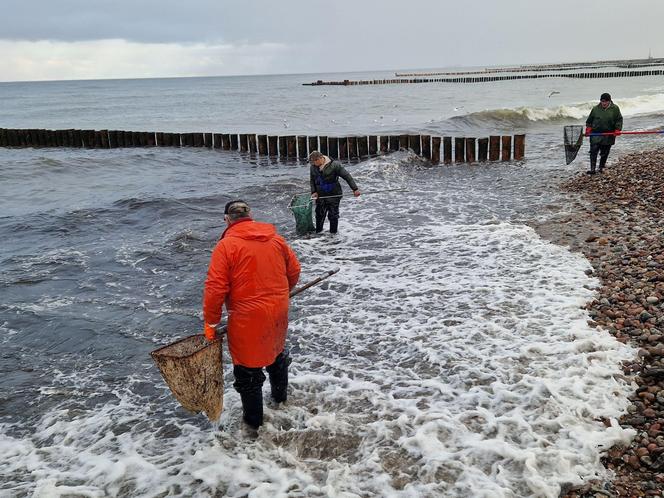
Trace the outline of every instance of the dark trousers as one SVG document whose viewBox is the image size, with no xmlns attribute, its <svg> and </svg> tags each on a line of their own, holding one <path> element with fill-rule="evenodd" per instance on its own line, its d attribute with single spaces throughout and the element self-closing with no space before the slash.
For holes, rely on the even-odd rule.
<svg viewBox="0 0 664 498">
<path fill-rule="evenodd" d="M 241 397 L 243 412 L 243 417 L 246 423 L 255 428 L 263 424 L 263 410 L 262 387 L 266 378 L 261 368 L 251 368 L 240 365 L 234 365 L 234 371 L 235 381 L 233 385 Z M 292 362 L 286 350 L 278 355 L 273 363 L 266 367 L 270 381 L 272 398 L 278 403 L 286 401 L 287 397 L 288 373 L 288 366 Z"/>
<path fill-rule="evenodd" d="M 606 164 L 610 150 L 613 145 L 591 144 L 590 147 L 590 169 L 594 172 L 596 168 L 598 153 L 600 157 L 599 170 L 602 171 Z"/>
<path fill-rule="evenodd" d="M 326 216 L 328 217 L 330 224 L 330 233 L 336 233 L 338 229 L 339 207 L 341 200 L 340 196 L 335 198 L 321 199 L 316 199 L 316 232 L 322 232 Z"/>
</svg>

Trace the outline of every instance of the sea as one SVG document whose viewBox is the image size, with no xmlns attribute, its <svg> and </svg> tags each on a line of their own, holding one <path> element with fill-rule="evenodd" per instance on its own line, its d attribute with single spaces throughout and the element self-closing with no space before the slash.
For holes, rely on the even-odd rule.
<svg viewBox="0 0 664 498">
<path fill-rule="evenodd" d="M 302 86 L 314 80 L 390 78 L 394 70 L 368 73 L 276 75 L 267 76 L 0 83 L 0 127 L 346 136 L 407 133 L 462 137 L 526 133 L 526 156 L 523 161 L 434 165 L 406 150 L 346 164 L 363 194 L 355 199 L 345 187 L 338 235 L 300 236 L 288 206 L 293 195 L 309 192 L 308 164 L 297 161 L 280 161 L 236 151 L 190 148 L 137 148 L 102 150 L 51 148 L 0 149 L 0 494 L 4 497 L 498 497 L 556 497 L 569 486 L 609 476 L 599 460 L 604 450 L 635 435 L 617 424 L 634 386 L 622 374 L 620 362 L 634 360 L 637 351 L 590 324 L 584 305 L 595 297 L 599 283 L 584 256 L 542 239 L 531 226 L 571 211 L 574 200 L 557 185 L 588 170 L 587 142 L 574 163 L 565 165 L 563 125 L 582 124 L 601 93 L 608 91 L 624 113 L 624 130 L 654 129 L 664 125 L 664 80 L 660 77 L 576 80 L 560 78 L 469 84 L 442 83 L 368 86 Z M 245 429 L 226 348 L 225 406 L 219 423 L 185 411 L 172 396 L 150 356 L 151 350 L 202 330 L 202 290 L 211 253 L 224 228 L 223 205 L 234 198 L 248 201 L 256 219 L 274 224 L 300 257 L 303 284 L 338 266 L 340 272 L 291 299 L 288 345 L 292 359 L 288 403 L 274 405 L 265 384 L 265 423 L 256 436 Z M 662 135 L 620 136 L 610 155 L 609 169 L 622 155 L 663 146 Z"/>
</svg>

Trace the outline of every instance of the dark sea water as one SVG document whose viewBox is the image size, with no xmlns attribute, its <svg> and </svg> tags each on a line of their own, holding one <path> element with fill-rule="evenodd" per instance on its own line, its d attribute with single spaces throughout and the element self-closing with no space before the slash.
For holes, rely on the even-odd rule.
<svg viewBox="0 0 664 498">
<path fill-rule="evenodd" d="M 565 167 L 561 126 L 582 122 L 601 92 L 610 91 L 625 116 L 625 130 L 664 125 L 664 82 L 659 78 L 575 81 L 533 80 L 475 85 L 426 84 L 365 87 L 304 87 L 301 83 L 340 75 L 293 75 L 285 76 L 25 83 L 0 84 L 0 127 L 113 129 L 327 135 L 419 132 L 458 136 L 527 133 L 525 162 L 434 167 L 405 150 L 347 166 L 366 196 L 344 198 L 338 236 L 298 237 L 287 205 L 294 194 L 308 192 L 308 168 L 299 162 L 282 163 L 233 151 L 189 149 L 0 149 L 0 455 L 0 496 L 484 496 L 488 497 L 557 496 L 562 485 L 601 474 L 600 449 L 632 435 L 594 422 L 597 415 L 616 417 L 625 409 L 630 388 L 619 376 L 619 363 L 635 352 L 589 326 L 582 304 L 592 298 L 596 281 L 586 275 L 587 260 L 540 239 L 525 223 L 563 213 L 570 203 L 556 188 L 558 182 L 587 168 L 586 147 L 574 164 Z M 223 204 L 237 197 L 249 201 L 257 219 L 274 223 L 300 256 L 304 282 L 338 265 L 339 274 L 292 300 L 289 346 L 293 357 L 290 399 L 285 407 L 266 406 L 266 423 L 255 441 L 242 432 L 240 403 L 228 373 L 224 412 L 219 426 L 184 411 L 171 396 L 149 356 L 151 349 L 201 330 L 202 287 L 211 251 L 223 229 Z M 663 145 L 661 136 L 620 137 L 608 165 L 622 154 Z M 381 78 L 386 72 L 351 76 Z"/>
</svg>

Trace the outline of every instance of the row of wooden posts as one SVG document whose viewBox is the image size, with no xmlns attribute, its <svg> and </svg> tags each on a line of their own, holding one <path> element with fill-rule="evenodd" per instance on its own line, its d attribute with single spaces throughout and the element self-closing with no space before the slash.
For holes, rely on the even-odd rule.
<svg viewBox="0 0 664 498">
<path fill-rule="evenodd" d="M 485 75 L 495 73 L 543 72 L 546 71 L 565 71 L 585 69 L 597 69 L 609 67 L 634 68 L 639 67 L 652 67 L 664 65 L 664 59 L 637 59 L 635 60 L 609 61 L 604 61 L 577 63 L 548 64 L 532 65 L 525 65 L 514 67 L 486 68 L 482 70 L 472 71 L 446 71 L 424 72 L 394 73 L 396 77 L 416 77 L 433 76 L 456 75 Z"/>
<path fill-rule="evenodd" d="M 312 151 L 317 150 L 335 159 L 358 159 L 409 148 L 416 154 L 431 160 L 434 164 L 441 163 L 461 162 L 522 160 L 525 155 L 525 135 L 491 136 L 486 138 L 444 137 L 425 135 L 381 135 L 339 137 L 321 136 L 279 136 L 248 134 L 144 132 L 109 130 L 92 130 L 0 129 L 0 147 L 43 147 L 108 148 L 135 147 L 203 147 L 227 150 L 238 150 L 265 156 L 296 159 L 306 159 Z"/>
<path fill-rule="evenodd" d="M 363 80 L 350 80 L 328 81 L 320 80 L 310 83 L 303 83 L 304 86 L 320 86 L 337 85 L 344 86 L 367 85 L 401 84 L 412 83 L 477 83 L 529 79 L 552 78 L 570 78 L 585 79 L 635 77 L 664 75 L 664 70 L 641 70 L 639 71 L 586 72 L 584 73 L 568 73 L 526 74 L 488 76 L 469 76 L 449 78 L 405 78 L 385 79 Z"/>
</svg>

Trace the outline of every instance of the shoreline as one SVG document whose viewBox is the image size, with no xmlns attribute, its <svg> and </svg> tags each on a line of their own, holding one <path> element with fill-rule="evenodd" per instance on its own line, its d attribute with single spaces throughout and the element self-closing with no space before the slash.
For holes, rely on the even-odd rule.
<svg viewBox="0 0 664 498">
<path fill-rule="evenodd" d="M 630 404 L 625 414 L 618 420 L 621 426 L 635 429 L 636 435 L 629 447 L 613 446 L 600 458 L 604 466 L 615 473 L 615 479 L 605 482 L 594 481 L 565 490 L 560 496 L 567 498 L 664 496 L 664 147 L 622 157 L 609 165 L 601 175 L 576 175 L 560 184 L 561 191 L 577 195 L 569 213 L 532 226 L 542 238 L 584 255 L 593 267 L 592 275 L 600 280 L 596 298 L 585 305 L 590 317 L 589 326 L 606 328 L 619 342 L 630 344 L 639 350 L 635 360 L 622 365 L 623 372 L 639 387 L 629 397 Z"/>
</svg>

